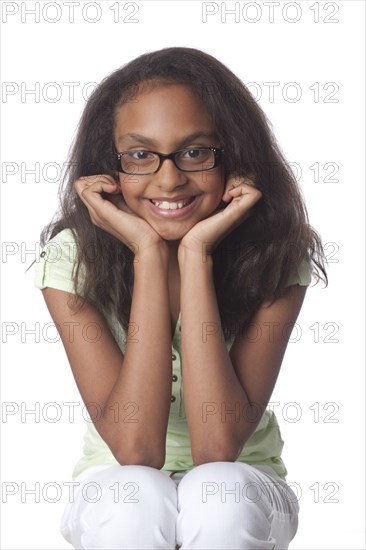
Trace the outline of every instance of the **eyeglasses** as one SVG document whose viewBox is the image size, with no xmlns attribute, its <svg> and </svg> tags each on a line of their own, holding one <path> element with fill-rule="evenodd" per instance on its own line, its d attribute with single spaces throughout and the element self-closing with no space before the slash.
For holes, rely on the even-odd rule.
<svg viewBox="0 0 366 550">
<path fill-rule="evenodd" d="M 212 147 L 194 147 L 179 150 L 169 154 L 163 154 L 156 152 L 141 150 L 133 150 L 125 152 L 121 152 L 117 154 L 121 170 L 124 173 L 132 175 L 148 175 L 158 172 L 164 160 L 171 159 L 176 167 L 180 170 L 186 172 L 196 172 L 210 170 L 216 167 L 221 162 L 224 149 Z"/>
</svg>

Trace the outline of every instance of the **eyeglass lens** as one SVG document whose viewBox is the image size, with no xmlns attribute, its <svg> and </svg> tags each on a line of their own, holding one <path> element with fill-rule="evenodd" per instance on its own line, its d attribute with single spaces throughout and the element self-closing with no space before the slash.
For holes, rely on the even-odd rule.
<svg viewBox="0 0 366 550">
<path fill-rule="evenodd" d="M 177 152 L 174 157 L 176 166 L 181 169 L 187 171 L 206 170 L 214 166 L 215 162 L 215 153 L 210 149 L 196 149 L 192 148 Z M 142 173 L 147 171 L 154 172 L 158 168 L 160 161 L 159 155 L 148 151 L 140 150 L 127 152 L 121 155 L 121 163 L 122 169 L 128 172 Z"/>
</svg>

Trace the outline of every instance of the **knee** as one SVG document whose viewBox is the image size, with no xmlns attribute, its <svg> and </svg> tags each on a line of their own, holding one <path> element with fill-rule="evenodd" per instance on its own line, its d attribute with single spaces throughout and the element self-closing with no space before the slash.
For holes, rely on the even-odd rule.
<svg viewBox="0 0 366 550">
<path fill-rule="evenodd" d="M 184 510 L 186 515 L 190 515 L 190 511 L 199 508 L 204 515 L 218 515 L 230 523 L 235 518 L 236 514 L 260 515 L 264 518 L 268 518 L 272 510 L 271 503 L 264 485 L 255 469 L 249 465 L 243 463 L 223 462 L 216 462 L 199 465 L 187 473 L 181 481 L 178 487 L 178 510 Z"/>
<path fill-rule="evenodd" d="M 175 484 L 166 474 L 152 467 L 136 465 L 115 465 L 108 469 L 97 473 L 93 479 L 85 482 L 83 489 L 85 496 L 91 493 L 95 495 L 91 499 L 86 496 L 85 503 L 90 510 L 94 510 L 103 509 L 106 505 L 117 514 L 122 507 L 125 514 L 126 508 L 130 507 L 135 508 L 143 506 L 158 508 L 168 500 L 175 504 L 177 497 Z"/>
<path fill-rule="evenodd" d="M 179 513 L 177 525 L 179 540 L 183 542 L 184 547 L 201 549 L 206 548 L 239 548 L 266 549 L 273 548 L 273 540 L 270 534 L 272 515 L 272 511 L 267 499 L 263 499 L 262 494 L 256 483 L 256 472 L 248 465 L 229 462 L 214 462 L 197 466 L 184 476 L 178 487 L 178 507 Z"/>
<path fill-rule="evenodd" d="M 146 548 L 152 544 L 159 548 L 165 548 L 164 544 L 174 538 L 174 528 L 177 511 L 177 497 L 175 483 L 165 474 L 157 469 L 145 466 L 131 465 L 116 465 L 96 473 L 92 479 L 88 478 L 81 484 L 77 508 L 74 513 L 74 527 L 82 544 L 81 548 Z"/>
</svg>

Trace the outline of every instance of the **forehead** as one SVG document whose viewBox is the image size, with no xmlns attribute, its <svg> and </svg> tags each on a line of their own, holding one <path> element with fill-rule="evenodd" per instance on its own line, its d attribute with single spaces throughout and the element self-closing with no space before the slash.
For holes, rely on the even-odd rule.
<svg viewBox="0 0 366 550">
<path fill-rule="evenodd" d="M 151 90 L 143 91 L 135 97 L 133 101 L 129 101 L 118 108 L 115 117 L 115 137 L 119 142 L 123 135 L 128 133 L 141 134 L 156 140 L 163 140 L 170 141 L 200 131 L 210 132 L 214 130 L 214 125 L 208 112 L 203 102 L 188 86 L 180 84 L 165 84 Z"/>
</svg>

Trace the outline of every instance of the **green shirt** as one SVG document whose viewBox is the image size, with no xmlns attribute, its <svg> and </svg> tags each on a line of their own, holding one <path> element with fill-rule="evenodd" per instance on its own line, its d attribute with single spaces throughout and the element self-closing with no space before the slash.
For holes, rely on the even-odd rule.
<svg viewBox="0 0 366 550">
<path fill-rule="evenodd" d="M 184 407 L 184 401 L 182 380 L 181 329 L 181 320 L 179 316 L 172 343 L 172 396 L 166 442 L 166 459 L 162 470 L 175 471 L 185 471 L 193 468 L 194 464 L 192 459 L 189 432 Z M 51 287 L 75 294 L 72 273 L 76 257 L 76 245 L 72 233 L 68 228 L 59 233 L 46 244 L 35 267 L 34 280 L 35 286 L 40 289 Z M 281 457 L 283 442 L 277 420 L 273 411 L 266 409 L 255 431 L 246 443 L 237 461 L 253 464 L 267 465 L 273 468 L 280 477 L 285 478 L 287 471 Z M 83 455 L 75 466 L 72 475 L 73 479 L 86 469 L 92 466 L 102 464 L 119 464 L 109 448 L 97 431 L 92 421 L 88 421 L 84 440 Z M 287 285 L 309 285 L 311 281 L 311 269 L 308 262 L 304 261 L 294 269 Z M 125 352 L 126 337 L 125 332 L 114 315 L 104 314 L 108 325 L 122 352 Z M 234 340 L 233 338 L 226 340 L 228 352 Z M 230 415 L 230 409 L 217 412 L 219 413 Z"/>
</svg>

